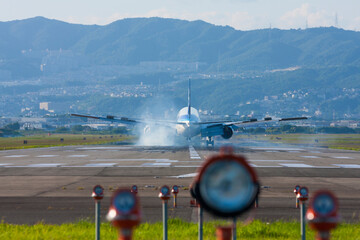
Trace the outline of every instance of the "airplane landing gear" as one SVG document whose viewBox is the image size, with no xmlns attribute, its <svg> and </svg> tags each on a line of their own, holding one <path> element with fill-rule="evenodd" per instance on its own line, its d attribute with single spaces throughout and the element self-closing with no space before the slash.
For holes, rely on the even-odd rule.
<svg viewBox="0 0 360 240">
<path fill-rule="evenodd" d="M 206 140 L 206 146 L 210 146 L 214 147 L 214 141 L 213 137 L 207 137 Z"/>
</svg>

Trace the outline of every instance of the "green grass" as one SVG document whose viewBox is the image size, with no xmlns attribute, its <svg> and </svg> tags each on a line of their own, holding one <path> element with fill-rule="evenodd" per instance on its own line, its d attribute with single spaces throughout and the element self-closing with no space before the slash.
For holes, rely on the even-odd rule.
<svg viewBox="0 0 360 240">
<path fill-rule="evenodd" d="M 5 138 L 0 138 L 0 150 L 19 149 L 31 148 L 48 147 L 58 146 L 77 145 L 102 144 L 110 143 L 115 142 L 122 141 L 131 140 L 131 137 L 124 135 L 92 135 L 70 134 L 54 134 L 49 136 L 48 134 L 40 134 L 32 136 L 13 137 Z M 24 140 L 27 140 L 27 144 L 24 144 Z M 63 138 L 63 141 L 59 140 Z"/>
<path fill-rule="evenodd" d="M 0 239 L 4 240 L 11 239 L 27 239 L 31 240 L 50 239 L 54 240 L 67 239 L 95 239 L 95 233 L 94 224 L 87 221 L 80 221 L 82 222 L 57 225 L 50 225 L 41 223 L 34 225 L 15 225 L 3 223 L 0 224 Z M 256 220 L 245 226 L 238 222 L 237 233 L 237 238 L 242 240 L 251 239 L 259 240 L 267 239 L 286 240 L 300 239 L 300 226 L 298 222 L 280 222 L 267 223 Z M 170 219 L 168 225 L 168 240 L 178 240 L 197 239 L 197 224 L 182 221 L 178 219 Z M 134 232 L 134 239 L 139 240 L 153 240 L 162 239 L 162 222 L 153 224 L 143 223 Z M 341 224 L 332 233 L 332 239 L 360 239 L 360 224 Z M 204 239 L 216 239 L 215 234 L 216 226 L 228 224 L 227 223 L 218 221 L 219 222 L 207 222 L 204 226 Z M 101 239 L 117 239 L 117 231 L 107 223 L 102 223 L 101 228 Z M 307 239 L 314 239 L 315 233 L 307 227 Z"/>
<path fill-rule="evenodd" d="M 244 139 L 248 138 L 260 141 L 268 141 L 276 143 L 290 144 L 297 145 L 297 144 L 308 145 L 316 147 L 325 147 L 329 148 L 338 149 L 353 150 L 360 151 L 360 134 L 279 134 L 277 135 L 249 135 L 251 136 L 243 135 L 238 135 L 237 138 L 244 138 Z"/>
</svg>

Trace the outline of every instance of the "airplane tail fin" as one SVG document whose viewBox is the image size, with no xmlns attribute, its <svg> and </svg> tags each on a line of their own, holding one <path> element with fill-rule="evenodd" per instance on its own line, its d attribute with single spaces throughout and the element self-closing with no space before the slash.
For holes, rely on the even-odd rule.
<svg viewBox="0 0 360 240">
<path fill-rule="evenodd" d="M 189 77 L 188 84 L 188 113 L 190 119 L 191 116 L 191 82 Z"/>
</svg>

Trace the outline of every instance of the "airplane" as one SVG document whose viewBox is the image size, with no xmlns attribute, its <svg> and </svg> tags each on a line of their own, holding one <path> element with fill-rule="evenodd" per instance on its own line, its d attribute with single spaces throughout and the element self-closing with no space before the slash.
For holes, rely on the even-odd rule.
<svg viewBox="0 0 360 240">
<path fill-rule="evenodd" d="M 302 117 L 284 118 L 274 119 L 270 117 L 265 117 L 262 121 L 254 118 L 246 121 L 201 121 L 198 111 L 191 106 L 191 82 L 189 78 L 188 85 L 188 106 L 183 108 L 178 112 L 176 121 L 158 120 L 153 120 L 139 119 L 124 117 L 117 118 L 114 116 L 109 115 L 104 117 L 76 114 L 71 114 L 71 116 L 94 119 L 113 122 L 117 122 L 129 125 L 138 125 L 140 124 L 145 125 L 144 130 L 145 134 L 149 130 L 151 125 L 167 126 L 175 130 L 176 134 L 185 138 L 190 141 L 194 137 L 199 135 L 203 138 L 206 138 L 206 146 L 214 146 L 214 136 L 221 136 L 225 139 L 230 139 L 235 131 L 239 128 L 250 125 L 255 125 L 263 123 L 276 122 L 303 120 L 308 119 L 307 117 Z"/>
</svg>

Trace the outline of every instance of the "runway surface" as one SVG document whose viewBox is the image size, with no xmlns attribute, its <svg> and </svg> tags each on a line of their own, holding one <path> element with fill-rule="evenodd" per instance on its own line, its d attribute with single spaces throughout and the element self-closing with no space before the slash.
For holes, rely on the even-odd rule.
<svg viewBox="0 0 360 240">
<path fill-rule="evenodd" d="M 190 195 L 187 189 L 198 169 L 207 157 L 218 153 L 218 149 L 209 149 L 201 147 L 148 147 L 125 145 L 98 145 L 94 146 L 73 146 L 20 150 L 0 151 L 0 211 L 2 220 L 9 223 L 24 224 L 33 224 L 37 222 L 54 223 L 74 222 L 80 219 L 92 219 L 94 215 L 94 202 L 90 196 L 94 185 L 99 184 L 105 187 L 105 197 L 102 203 L 102 218 L 107 212 L 112 192 L 119 187 L 129 187 L 134 184 L 138 185 L 144 221 L 152 222 L 161 220 L 161 202 L 158 198 L 158 188 L 163 185 L 178 185 L 182 187 L 178 196 L 179 208 L 169 210 L 170 217 L 179 217 L 188 221 L 197 221 L 197 210 L 189 205 Z M 280 219 L 291 220 L 299 220 L 299 210 L 295 208 L 294 186 L 298 184 L 310 188 L 310 194 L 319 189 L 328 189 L 334 191 L 339 198 L 342 220 L 348 222 L 358 222 L 360 218 L 360 186 L 359 182 L 360 170 L 360 153 L 355 151 L 335 150 L 293 146 L 280 146 L 264 147 L 254 142 L 235 146 L 235 153 L 244 155 L 255 169 L 260 179 L 262 187 L 259 203 L 259 208 L 241 217 L 246 218 L 252 217 L 271 221 Z M 206 220 L 215 218 L 206 214 Z"/>
</svg>

